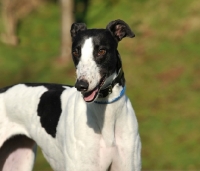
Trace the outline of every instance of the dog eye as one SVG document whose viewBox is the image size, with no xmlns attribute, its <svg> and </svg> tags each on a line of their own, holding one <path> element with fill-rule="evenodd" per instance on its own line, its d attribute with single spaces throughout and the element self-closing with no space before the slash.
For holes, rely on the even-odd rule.
<svg viewBox="0 0 200 171">
<path fill-rule="evenodd" d="M 74 57 L 79 57 L 80 53 L 79 55 L 79 50 L 77 49 L 75 49 L 72 53 Z"/>
<path fill-rule="evenodd" d="M 104 49 L 100 49 L 98 52 L 98 56 L 102 56 L 106 54 L 106 50 Z"/>
</svg>

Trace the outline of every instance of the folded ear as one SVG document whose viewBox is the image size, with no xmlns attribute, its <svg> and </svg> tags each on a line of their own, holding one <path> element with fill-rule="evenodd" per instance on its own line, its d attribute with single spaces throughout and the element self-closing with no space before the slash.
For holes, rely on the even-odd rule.
<svg viewBox="0 0 200 171">
<path fill-rule="evenodd" d="M 78 32 L 86 30 L 87 28 L 85 23 L 75 23 L 73 24 L 72 24 L 70 32 L 71 33 L 71 37 L 74 38 L 77 34 Z"/>
<path fill-rule="evenodd" d="M 112 34 L 117 41 L 123 40 L 121 39 L 125 37 L 129 37 L 131 38 L 135 37 L 135 35 L 127 24 L 122 20 L 118 19 L 118 20 L 111 21 L 107 26 L 106 29 L 108 29 Z"/>
</svg>

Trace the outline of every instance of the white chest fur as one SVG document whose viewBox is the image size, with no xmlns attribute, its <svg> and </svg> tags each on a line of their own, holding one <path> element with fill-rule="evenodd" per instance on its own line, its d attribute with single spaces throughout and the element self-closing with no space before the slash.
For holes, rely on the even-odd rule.
<svg viewBox="0 0 200 171">
<path fill-rule="evenodd" d="M 64 150 L 64 154 L 66 163 L 65 166 L 67 171 L 73 170 L 90 171 L 105 171 L 112 163 L 113 167 L 120 171 L 127 167 L 125 170 L 129 171 L 128 167 L 129 168 L 132 168 L 133 163 L 131 160 L 132 156 L 134 153 L 134 149 L 129 148 L 134 146 L 137 134 L 137 129 L 138 125 L 134 113 L 126 96 L 123 96 L 120 100 L 113 104 L 106 105 L 93 103 L 89 104 L 85 103 L 81 97 L 81 93 L 77 93 L 75 97 L 67 102 L 67 107 L 64 114 L 61 119 L 66 122 L 65 129 L 65 137 L 63 137 Z M 127 165 L 127 160 L 130 160 L 129 164 Z M 120 161 L 120 166 L 116 163 Z M 71 105 L 75 103 L 76 101 L 75 105 Z M 126 163 L 127 166 L 124 165 Z"/>
</svg>

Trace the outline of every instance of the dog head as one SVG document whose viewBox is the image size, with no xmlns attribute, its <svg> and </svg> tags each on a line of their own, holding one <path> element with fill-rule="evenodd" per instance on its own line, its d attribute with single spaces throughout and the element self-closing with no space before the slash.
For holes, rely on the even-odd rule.
<svg viewBox="0 0 200 171">
<path fill-rule="evenodd" d="M 119 69 L 121 68 L 121 61 L 117 50 L 118 42 L 125 37 L 131 37 L 131 38 L 135 36 L 128 25 L 124 21 L 120 20 L 116 20 L 110 22 L 105 29 L 88 29 L 84 23 L 75 23 L 71 26 L 72 48 L 72 55 L 74 63 L 76 70 L 77 78 L 75 86 L 77 90 L 81 92 L 85 101 L 90 102 L 94 101 L 98 96 L 100 89 L 106 84 L 112 81 L 117 74 Z"/>
</svg>

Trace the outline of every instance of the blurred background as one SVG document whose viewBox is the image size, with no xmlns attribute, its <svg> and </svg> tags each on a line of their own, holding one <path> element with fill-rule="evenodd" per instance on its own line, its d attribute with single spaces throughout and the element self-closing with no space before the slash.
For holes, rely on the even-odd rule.
<svg viewBox="0 0 200 171">
<path fill-rule="evenodd" d="M 152 1 L 148 0 L 57 0 L 0 0 L 1 9 L 0 24 L 1 41 L 0 44 L 0 87 L 21 82 L 42 82 L 61 83 L 73 85 L 75 81 L 75 70 L 71 59 L 70 50 L 71 39 L 69 36 L 69 29 L 73 21 L 85 22 L 89 28 L 105 28 L 108 23 L 112 20 L 121 19 L 128 23 L 136 35 L 134 39 L 127 38 L 122 40 L 119 44 L 119 50 L 122 57 L 126 80 L 127 88 L 127 94 L 130 98 L 137 115 L 142 143 L 142 166 L 143 170 L 200 170 L 200 116 L 200 11 L 200 1 L 194 0 L 156 0 Z M 39 149 L 34 171 L 52 171 L 41 154 Z"/>
</svg>

